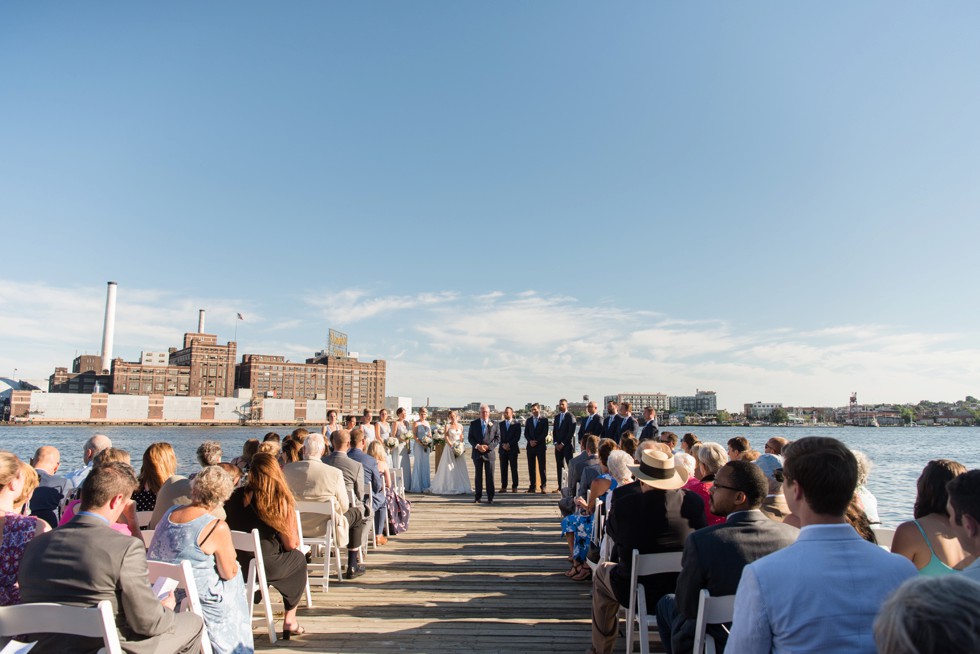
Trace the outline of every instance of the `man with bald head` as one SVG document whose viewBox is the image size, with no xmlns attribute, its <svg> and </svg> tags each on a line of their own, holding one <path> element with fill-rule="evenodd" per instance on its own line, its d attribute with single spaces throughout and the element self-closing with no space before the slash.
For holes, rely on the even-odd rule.
<svg viewBox="0 0 980 654">
<path fill-rule="evenodd" d="M 304 501 L 327 502 L 332 498 L 341 514 L 346 514 L 350 508 L 350 500 L 342 473 L 339 468 L 327 465 L 321 460 L 326 450 L 324 438 L 319 432 L 308 435 L 303 447 L 304 460 L 290 463 L 283 467 L 283 474 L 290 489 L 296 499 Z M 327 522 L 325 516 L 318 514 L 302 514 L 301 519 L 304 536 L 323 536 Z M 349 535 L 348 530 L 337 529 L 334 536 L 341 546 L 347 545 Z M 339 526 L 340 521 L 336 521 L 335 526 Z"/>
<path fill-rule="evenodd" d="M 57 526 L 58 518 L 57 510 L 69 487 L 69 481 L 64 477 L 55 475 L 60 466 L 60 453 L 54 446 L 41 446 L 35 453 L 30 463 L 35 469 L 39 477 L 39 485 L 32 496 L 30 502 L 31 513 L 37 517 L 43 519 L 53 528 Z"/>
<path fill-rule="evenodd" d="M 112 442 L 107 436 L 100 434 L 96 434 L 89 438 L 85 443 L 83 447 L 83 466 L 67 474 L 66 478 L 69 483 L 69 491 L 73 489 L 79 488 L 92 469 L 92 462 L 97 454 L 106 449 L 112 447 Z"/>
</svg>

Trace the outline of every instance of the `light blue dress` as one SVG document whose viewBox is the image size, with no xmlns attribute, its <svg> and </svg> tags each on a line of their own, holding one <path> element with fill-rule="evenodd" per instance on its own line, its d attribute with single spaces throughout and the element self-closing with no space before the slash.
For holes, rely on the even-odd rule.
<svg viewBox="0 0 980 654">
<path fill-rule="evenodd" d="M 222 580 L 218 574 L 214 556 L 204 553 L 197 544 L 202 530 L 215 519 L 208 513 L 186 523 L 180 524 L 169 522 L 170 514 L 179 507 L 175 506 L 167 511 L 157 527 L 147 555 L 147 559 L 173 563 L 187 560 L 191 563 L 209 637 L 215 654 L 252 654 L 255 650 L 245 595 L 244 584 L 241 572 L 231 580 Z"/>
<path fill-rule="evenodd" d="M 412 480 L 410 492 L 417 493 L 422 493 L 428 490 L 431 484 L 430 479 L 430 467 L 429 452 L 417 442 L 414 438 L 412 441 L 412 455 L 414 459 L 414 466 L 412 472 Z M 417 438 L 421 438 L 425 436 L 431 436 L 431 429 L 429 425 L 425 424 L 418 424 L 416 434 Z"/>
<path fill-rule="evenodd" d="M 403 441 L 404 435 L 410 432 L 404 421 L 398 421 L 395 431 L 395 436 L 399 442 L 393 453 L 393 458 L 392 467 L 396 468 L 400 467 L 403 473 L 403 482 L 405 489 L 411 489 L 412 485 L 412 468 L 409 450 L 409 444 Z"/>
</svg>

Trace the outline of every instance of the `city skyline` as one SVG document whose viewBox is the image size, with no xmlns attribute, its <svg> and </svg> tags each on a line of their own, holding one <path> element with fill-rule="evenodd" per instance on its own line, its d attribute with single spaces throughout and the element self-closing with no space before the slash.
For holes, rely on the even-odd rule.
<svg viewBox="0 0 980 654">
<path fill-rule="evenodd" d="M 936 6 L 870 2 L 847 6 L 704 3 L 699 5 L 544 1 L 527 5 L 452 3 L 291 4 L 173 5 L 7 3 L 0 15 L 0 213 L 5 247 L 0 283 L 0 374 L 42 380 L 79 353 L 98 353 L 106 280 L 120 283 L 115 355 L 127 359 L 178 344 L 202 307 L 221 343 L 233 339 L 238 312 L 238 354 L 281 354 L 297 362 L 323 348 L 330 326 L 345 331 L 362 358 L 388 360 L 388 393 L 456 405 L 481 400 L 500 405 L 631 392 L 718 392 L 719 408 L 734 410 L 755 401 L 840 407 L 855 390 L 863 403 L 955 399 L 978 394 L 980 309 L 970 295 L 980 167 L 980 81 L 972 70 L 980 57 L 980 6 L 960 0 Z"/>
</svg>

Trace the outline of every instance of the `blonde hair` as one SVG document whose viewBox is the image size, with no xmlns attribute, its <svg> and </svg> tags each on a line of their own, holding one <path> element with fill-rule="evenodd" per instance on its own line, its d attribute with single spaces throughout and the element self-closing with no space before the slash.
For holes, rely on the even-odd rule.
<svg viewBox="0 0 980 654">
<path fill-rule="evenodd" d="M 292 493 L 289 489 L 276 458 L 269 453 L 259 452 L 253 457 L 247 480 L 244 487 L 251 498 L 250 502 L 260 520 L 279 532 L 286 532 L 289 528 L 295 504 Z"/>
<path fill-rule="evenodd" d="M 367 454 L 371 456 L 380 462 L 386 462 L 387 460 L 385 448 L 379 440 L 374 440 L 367 446 Z"/>
<path fill-rule="evenodd" d="M 697 454 L 698 461 L 707 472 L 709 474 L 714 474 L 729 461 L 727 451 L 721 444 L 710 442 L 708 443 L 703 443 Z"/>
<path fill-rule="evenodd" d="M 13 504 L 14 511 L 18 513 L 23 505 L 29 501 L 33 493 L 39 485 L 39 476 L 34 468 L 24 461 L 20 461 L 19 469 L 22 475 L 24 483 L 22 491 L 20 495 Z"/>
<path fill-rule="evenodd" d="M 219 465 L 207 466 L 195 476 L 191 483 L 191 497 L 192 501 L 205 507 L 211 509 L 225 502 L 230 496 L 234 489 L 233 478 Z"/>
<path fill-rule="evenodd" d="M 116 462 L 131 465 L 131 457 L 128 451 L 112 447 L 108 447 L 97 454 L 93 460 L 93 467 L 99 467 L 108 463 Z"/>
<path fill-rule="evenodd" d="M 20 470 L 20 459 L 11 452 L 0 450 L 0 489 L 4 488 L 12 481 L 16 478 Z"/>
</svg>

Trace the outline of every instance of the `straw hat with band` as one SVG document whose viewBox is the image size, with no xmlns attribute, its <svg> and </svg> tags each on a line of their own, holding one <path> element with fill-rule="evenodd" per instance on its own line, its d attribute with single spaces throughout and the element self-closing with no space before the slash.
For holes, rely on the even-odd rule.
<svg viewBox="0 0 980 654">
<path fill-rule="evenodd" d="M 690 473 L 684 468 L 675 466 L 674 457 L 656 449 L 643 450 L 639 465 L 629 467 L 635 478 L 641 482 L 654 488 L 666 490 L 681 488 L 687 481 Z"/>
</svg>

